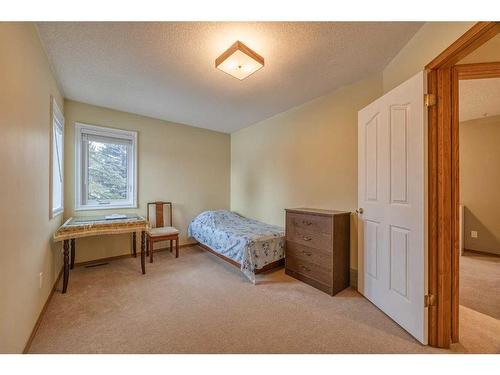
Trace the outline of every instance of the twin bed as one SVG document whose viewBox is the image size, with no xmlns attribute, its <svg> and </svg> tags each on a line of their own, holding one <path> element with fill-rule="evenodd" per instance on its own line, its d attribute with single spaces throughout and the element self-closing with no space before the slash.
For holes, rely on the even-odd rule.
<svg viewBox="0 0 500 375">
<path fill-rule="evenodd" d="M 204 249 L 220 257 L 233 265 L 238 266 L 241 270 L 251 281 L 255 283 L 255 275 L 284 264 L 285 232 L 281 227 L 267 224 L 244 217 L 234 212 L 222 210 L 220 211 L 206 211 L 197 216 L 190 224 L 188 228 L 188 235 L 197 240 Z"/>
</svg>

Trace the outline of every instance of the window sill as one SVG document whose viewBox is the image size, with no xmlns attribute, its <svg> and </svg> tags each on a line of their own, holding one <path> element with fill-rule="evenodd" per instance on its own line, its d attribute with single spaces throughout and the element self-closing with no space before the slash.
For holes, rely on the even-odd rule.
<svg viewBox="0 0 500 375">
<path fill-rule="evenodd" d="M 108 205 L 88 206 L 81 206 L 75 207 L 75 211 L 94 211 L 101 210 L 120 209 L 136 209 L 138 208 L 137 204 L 118 205 L 114 204 L 110 204 Z"/>
<path fill-rule="evenodd" d="M 65 209 L 61 208 L 59 209 L 53 210 L 51 213 L 50 219 L 53 219 L 57 217 L 58 216 L 63 214 L 64 210 Z"/>
</svg>

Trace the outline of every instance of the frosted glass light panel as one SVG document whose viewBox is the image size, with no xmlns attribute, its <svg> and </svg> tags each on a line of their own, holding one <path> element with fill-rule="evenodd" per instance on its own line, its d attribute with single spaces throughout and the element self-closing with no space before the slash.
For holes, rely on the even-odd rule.
<svg viewBox="0 0 500 375">
<path fill-rule="evenodd" d="M 216 59 L 216 68 L 240 80 L 243 80 L 264 66 L 264 58 L 248 47 L 241 42 L 237 41 L 232 46 Z"/>
</svg>

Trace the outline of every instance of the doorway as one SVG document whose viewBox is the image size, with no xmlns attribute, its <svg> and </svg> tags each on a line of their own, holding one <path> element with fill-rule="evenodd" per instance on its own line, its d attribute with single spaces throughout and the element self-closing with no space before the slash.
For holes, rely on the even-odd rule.
<svg viewBox="0 0 500 375">
<path fill-rule="evenodd" d="M 460 179 L 459 156 L 459 80 L 466 79 L 500 78 L 500 60 L 483 63 L 464 61 L 472 54 L 500 32 L 500 22 L 479 22 L 426 66 L 428 74 L 428 91 L 431 97 L 428 113 L 429 117 L 428 177 L 429 185 L 428 193 L 429 199 L 428 245 L 429 249 L 429 294 L 435 302 L 429 306 L 429 343 L 434 346 L 448 348 L 452 342 L 459 342 L 460 302 L 459 297 L 460 279 Z"/>
<path fill-rule="evenodd" d="M 498 145 L 500 141 L 500 78 L 476 78 L 472 79 L 459 79 L 458 111 L 459 169 L 459 261 L 459 341 L 463 343 L 468 341 L 475 331 L 480 331 L 485 345 L 495 345 L 500 349 L 500 270 L 500 185 L 500 149 Z"/>
</svg>

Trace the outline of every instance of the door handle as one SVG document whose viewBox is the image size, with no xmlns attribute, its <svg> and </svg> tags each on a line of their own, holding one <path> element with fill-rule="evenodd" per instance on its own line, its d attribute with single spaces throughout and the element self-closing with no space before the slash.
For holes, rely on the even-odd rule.
<svg viewBox="0 0 500 375">
<path fill-rule="evenodd" d="M 356 210 L 356 213 L 361 214 L 363 214 L 364 211 L 363 208 L 360 208 Z"/>
</svg>

